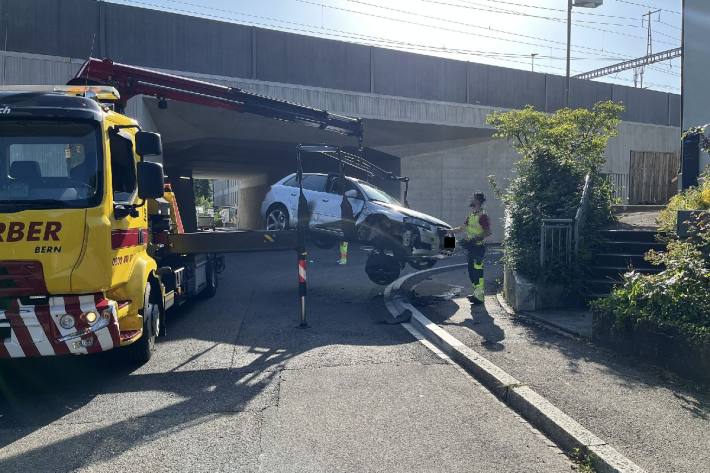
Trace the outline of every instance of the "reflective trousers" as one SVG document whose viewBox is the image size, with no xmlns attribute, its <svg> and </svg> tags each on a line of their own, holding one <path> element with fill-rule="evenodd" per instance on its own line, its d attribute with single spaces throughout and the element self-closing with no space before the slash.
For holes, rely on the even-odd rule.
<svg viewBox="0 0 710 473">
<path fill-rule="evenodd" d="M 348 242 L 346 241 L 342 241 L 339 246 L 340 254 L 339 264 L 343 265 L 347 264 L 348 248 Z"/>
<path fill-rule="evenodd" d="M 480 301 L 484 301 L 484 277 L 483 266 L 485 251 L 485 245 L 476 245 L 470 247 L 468 250 L 468 272 L 470 280 L 472 284 L 473 296 Z"/>
</svg>

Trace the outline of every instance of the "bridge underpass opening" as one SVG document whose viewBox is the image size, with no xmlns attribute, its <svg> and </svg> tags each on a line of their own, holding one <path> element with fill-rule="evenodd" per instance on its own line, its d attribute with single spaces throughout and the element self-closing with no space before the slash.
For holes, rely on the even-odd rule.
<svg viewBox="0 0 710 473">
<path fill-rule="evenodd" d="M 157 100 L 145 96 L 141 101 L 156 130 L 162 134 L 164 145 L 164 165 L 168 175 L 182 176 L 185 185 L 192 178 L 231 179 L 239 181 L 239 226 L 244 229 L 263 229 L 263 224 L 260 213 L 260 205 L 270 185 L 296 170 L 296 148 L 298 144 L 326 144 L 343 147 L 346 151 L 361 155 L 378 166 L 397 175 L 414 173 L 409 189 L 415 189 L 414 198 L 409 199 L 413 207 L 441 218 L 440 205 L 429 203 L 444 198 L 442 189 L 448 184 L 430 176 L 428 153 L 441 153 L 491 140 L 491 130 L 417 123 L 364 119 L 366 148 L 358 152 L 356 139 L 318 129 L 249 114 L 178 102 L 168 102 L 167 108 L 159 108 Z M 336 161 L 322 156 L 305 154 L 304 159 L 304 172 L 338 172 L 339 166 Z M 372 183 L 398 198 L 402 198 L 403 187 L 402 183 L 369 179 Z M 182 209 L 195 196 L 178 196 Z M 367 177 L 346 166 L 345 173 L 358 178 Z M 196 217 L 193 224 L 186 222 L 186 229 L 196 229 Z M 413 167 L 404 163 L 410 160 L 417 163 Z M 486 170 L 481 168 L 481 175 L 487 175 Z M 440 189 L 433 193 L 428 189 Z"/>
</svg>

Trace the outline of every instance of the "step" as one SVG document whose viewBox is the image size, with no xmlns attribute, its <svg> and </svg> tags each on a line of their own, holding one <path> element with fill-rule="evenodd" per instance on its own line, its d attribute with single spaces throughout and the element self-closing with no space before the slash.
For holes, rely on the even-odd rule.
<svg viewBox="0 0 710 473">
<path fill-rule="evenodd" d="M 630 267 L 637 268 L 655 268 L 656 266 L 645 260 L 643 255 L 624 253 L 597 253 L 593 255 L 593 263 L 598 266 L 618 267 L 622 267 L 626 268 Z"/>
<path fill-rule="evenodd" d="M 625 241 L 642 242 L 657 243 L 657 232 L 648 230 L 604 230 L 599 231 L 599 235 L 602 239 L 612 241 Z"/>
<path fill-rule="evenodd" d="M 656 243 L 640 241 L 610 241 L 606 240 L 598 243 L 593 251 L 596 253 L 628 254 L 641 256 L 652 249 L 659 251 L 664 251 L 667 246 L 663 243 Z"/>
<path fill-rule="evenodd" d="M 631 268 L 614 266 L 594 266 L 589 268 L 590 276 L 594 279 L 602 279 L 609 278 L 618 281 L 622 281 L 622 275 L 632 270 Z M 633 268 L 634 271 L 644 274 L 656 274 L 660 272 L 660 268 L 655 267 L 653 268 Z"/>
<path fill-rule="evenodd" d="M 609 294 L 614 286 L 618 285 L 621 281 L 617 281 L 606 278 L 600 279 L 589 279 L 584 281 L 584 285 L 585 291 L 589 294 Z"/>
</svg>

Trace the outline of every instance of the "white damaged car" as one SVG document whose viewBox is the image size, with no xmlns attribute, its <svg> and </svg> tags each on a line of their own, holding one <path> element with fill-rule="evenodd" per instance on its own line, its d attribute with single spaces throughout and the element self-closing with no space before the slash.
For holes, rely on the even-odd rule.
<svg viewBox="0 0 710 473">
<path fill-rule="evenodd" d="M 304 173 L 303 178 L 304 193 L 309 205 L 309 228 L 317 245 L 324 247 L 332 246 L 343 237 L 341 210 L 343 191 L 352 206 L 357 240 L 373 246 L 379 250 L 391 252 L 398 260 L 407 262 L 417 270 L 433 266 L 437 260 L 451 254 L 453 239 L 452 227 L 445 222 L 423 213 L 405 207 L 393 197 L 369 183 L 350 177 L 344 177 L 345 182 L 341 184 L 341 176 L 337 174 Z M 296 173 L 285 177 L 270 187 L 261 206 L 261 211 L 266 230 L 275 231 L 295 228 L 297 223 L 297 211 L 299 191 Z"/>
</svg>

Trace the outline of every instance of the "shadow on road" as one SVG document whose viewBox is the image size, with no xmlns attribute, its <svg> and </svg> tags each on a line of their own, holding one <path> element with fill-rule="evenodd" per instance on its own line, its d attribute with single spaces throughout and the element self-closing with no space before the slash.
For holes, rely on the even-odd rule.
<svg viewBox="0 0 710 473">
<path fill-rule="evenodd" d="M 313 365 L 335 355 L 327 351 L 329 346 L 367 346 L 377 353 L 378 347 L 415 343 L 402 328 L 381 324 L 385 316 L 381 298 L 382 288 L 371 284 L 364 273 L 364 256 L 353 252 L 348 267 L 336 267 L 333 252 L 316 252 L 311 255 L 309 316 L 310 330 L 297 329 L 298 311 L 296 259 L 293 254 L 247 255 L 231 256 L 216 297 L 180 308 L 169 318 L 168 337 L 159 344 L 156 356 L 145 366 L 137 369 L 126 365 L 118 351 L 87 357 L 2 361 L 0 365 L 0 449 L 51 424 L 56 431 L 80 423 L 92 424 L 62 437 L 41 435 L 52 440 L 28 441 L 31 447 L 22 452 L 0 455 L 1 472 L 41 470 L 48 460 L 66 470 L 108 460 L 152 438 L 204 422 L 217 414 L 259 410 L 278 403 L 280 377 L 286 363 L 315 349 Z M 246 271 L 237 268 L 259 268 Z"/>
</svg>

